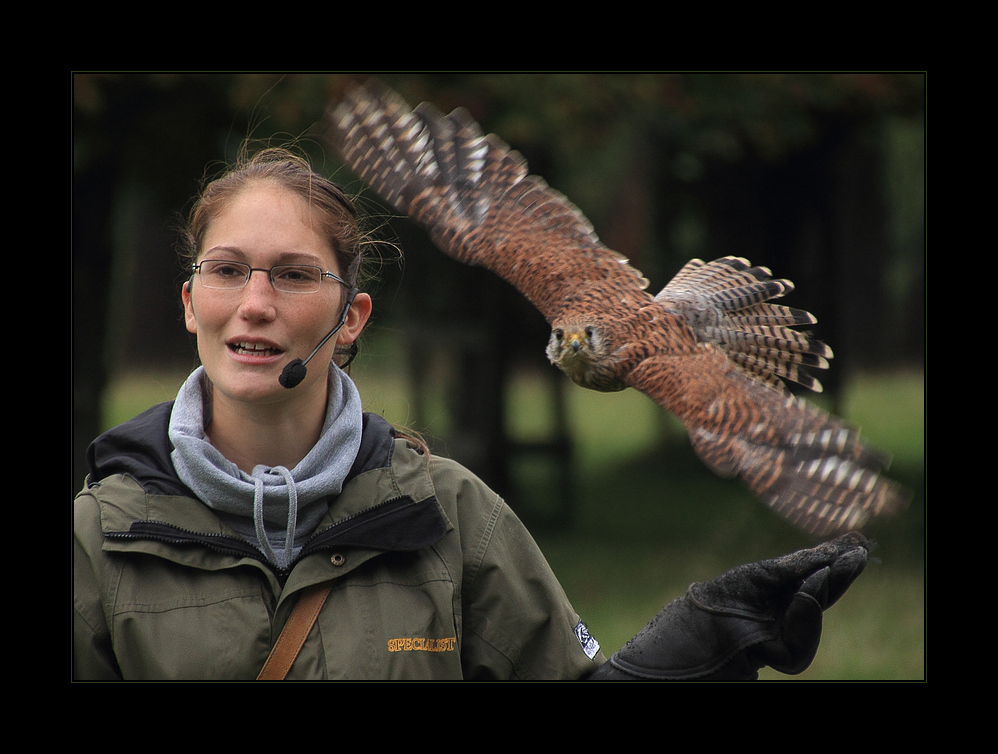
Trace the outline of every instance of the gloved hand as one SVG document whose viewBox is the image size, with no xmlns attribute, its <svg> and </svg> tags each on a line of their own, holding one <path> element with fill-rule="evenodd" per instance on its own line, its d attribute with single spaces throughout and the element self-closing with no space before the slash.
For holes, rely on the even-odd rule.
<svg viewBox="0 0 998 754">
<path fill-rule="evenodd" d="M 669 603 L 653 620 L 591 676 L 590 680 L 755 680 L 759 669 L 767 665 L 786 674 L 797 674 L 806 669 L 815 656 L 820 638 L 823 611 L 836 602 L 865 567 L 870 546 L 865 536 L 853 531 L 827 543 L 771 560 L 740 566 L 709 582 L 692 584 L 685 597 Z"/>
</svg>

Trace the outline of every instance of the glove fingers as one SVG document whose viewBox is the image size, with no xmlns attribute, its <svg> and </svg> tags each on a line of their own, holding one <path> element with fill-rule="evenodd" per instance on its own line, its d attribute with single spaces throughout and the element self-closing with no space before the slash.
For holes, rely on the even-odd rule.
<svg viewBox="0 0 998 754">
<path fill-rule="evenodd" d="M 780 613 L 798 590 L 818 572 L 830 581 L 820 603 L 825 609 L 835 602 L 862 571 L 865 566 L 869 545 L 865 537 L 857 532 L 852 532 L 812 548 L 805 549 L 777 558 L 739 566 L 711 581 L 692 585 L 689 594 L 700 605 L 706 609 L 761 618 L 772 617 Z M 815 588 L 821 581 L 814 581 Z"/>
<path fill-rule="evenodd" d="M 826 605 L 829 593 L 829 576 L 831 572 L 831 567 L 825 567 L 808 576 L 800 587 L 798 591 L 811 597 L 823 610 Z"/>
<path fill-rule="evenodd" d="M 810 665 L 817 651 L 821 636 L 823 611 L 835 603 L 864 569 L 867 559 L 867 550 L 860 547 L 843 553 L 830 565 L 817 570 L 806 578 L 790 602 L 784 615 L 779 640 L 768 642 L 760 649 L 764 654 L 767 664 L 780 672 L 791 674 L 800 673 Z"/>
<path fill-rule="evenodd" d="M 834 604 L 845 592 L 853 582 L 864 570 L 868 560 L 868 551 L 864 548 L 857 548 L 841 555 L 830 567 L 827 582 L 827 595 L 826 600 L 823 604 L 823 608 L 826 609 Z"/>
<path fill-rule="evenodd" d="M 805 592 L 799 592 L 793 597 L 784 616 L 779 638 L 761 645 L 757 650 L 766 664 L 780 672 L 793 675 L 801 672 L 809 666 L 817 651 L 821 634 L 823 610 L 817 599 Z M 822 577 L 815 582 L 825 582 Z M 819 590 L 824 587 L 816 586 Z"/>
<path fill-rule="evenodd" d="M 865 549 L 859 548 L 844 553 L 828 566 L 816 571 L 805 579 L 799 590 L 808 594 L 815 598 L 822 609 L 828 609 L 841 597 L 856 578 L 861 574 L 865 567 L 868 553 Z"/>
</svg>

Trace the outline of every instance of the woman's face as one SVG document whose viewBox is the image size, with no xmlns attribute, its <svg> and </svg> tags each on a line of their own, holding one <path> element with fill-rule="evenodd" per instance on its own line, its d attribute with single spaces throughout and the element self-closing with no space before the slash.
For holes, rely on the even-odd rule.
<svg viewBox="0 0 998 754">
<path fill-rule="evenodd" d="M 338 321 L 347 293 L 345 286 L 325 277 L 316 293 L 291 293 L 274 290 L 267 272 L 255 271 L 242 289 L 224 290 L 204 287 L 199 274 L 182 292 L 187 329 L 196 335 L 200 358 L 219 398 L 258 404 L 313 398 L 324 407 L 326 384 L 326 369 L 337 343 L 352 343 L 359 335 L 370 313 L 370 297 L 359 294 L 341 331 L 311 360 L 305 381 L 289 391 L 277 382 L 285 365 L 295 358 L 305 359 Z M 338 260 L 331 246 L 310 228 L 307 204 L 295 194 L 275 184 L 259 183 L 243 188 L 209 225 L 198 260 L 217 259 L 242 262 L 266 270 L 281 264 L 309 264 L 341 276 Z"/>
</svg>

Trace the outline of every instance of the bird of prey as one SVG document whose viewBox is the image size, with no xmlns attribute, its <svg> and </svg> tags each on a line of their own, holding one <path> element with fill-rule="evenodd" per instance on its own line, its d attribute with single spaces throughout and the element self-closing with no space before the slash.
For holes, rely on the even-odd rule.
<svg viewBox="0 0 998 754">
<path fill-rule="evenodd" d="M 590 223 L 572 203 L 529 171 L 524 158 L 493 134 L 486 135 L 463 107 L 445 115 L 427 102 L 412 109 L 394 92 L 375 80 L 354 87 L 327 113 L 328 135 L 349 167 L 395 209 L 426 229 L 441 251 L 463 263 L 488 268 L 516 288 L 540 311 L 552 328 L 546 355 L 577 384 L 600 392 L 636 388 L 682 420 L 697 455 L 718 475 L 739 478 L 756 496 L 794 524 L 816 536 L 828 536 L 861 527 L 873 518 L 890 516 L 907 505 L 908 491 L 881 474 L 889 458 L 863 445 L 857 432 L 835 417 L 789 393 L 783 379 L 821 390 L 806 368 L 827 368 L 831 350 L 793 327 L 816 322 L 809 313 L 771 302 L 794 288 L 788 280 L 773 279 L 769 270 L 732 256 L 710 262 L 691 260 L 657 296 L 646 292 L 648 281 L 625 258 L 601 244 Z"/>
</svg>

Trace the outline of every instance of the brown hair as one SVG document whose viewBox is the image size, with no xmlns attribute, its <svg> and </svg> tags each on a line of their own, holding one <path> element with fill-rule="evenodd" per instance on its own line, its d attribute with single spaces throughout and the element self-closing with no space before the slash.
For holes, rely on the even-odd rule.
<svg viewBox="0 0 998 754">
<path fill-rule="evenodd" d="M 284 148 L 266 148 L 250 156 L 244 149 L 235 165 L 205 186 L 197 198 L 181 235 L 181 263 L 188 272 L 200 253 L 202 243 L 210 225 L 234 196 L 247 186 L 262 181 L 270 181 L 296 194 L 306 202 L 318 224 L 317 232 L 328 241 L 337 256 L 344 277 L 351 286 L 357 285 L 363 260 L 361 252 L 362 235 L 353 203 L 338 185 L 313 171 L 307 160 Z"/>
</svg>

